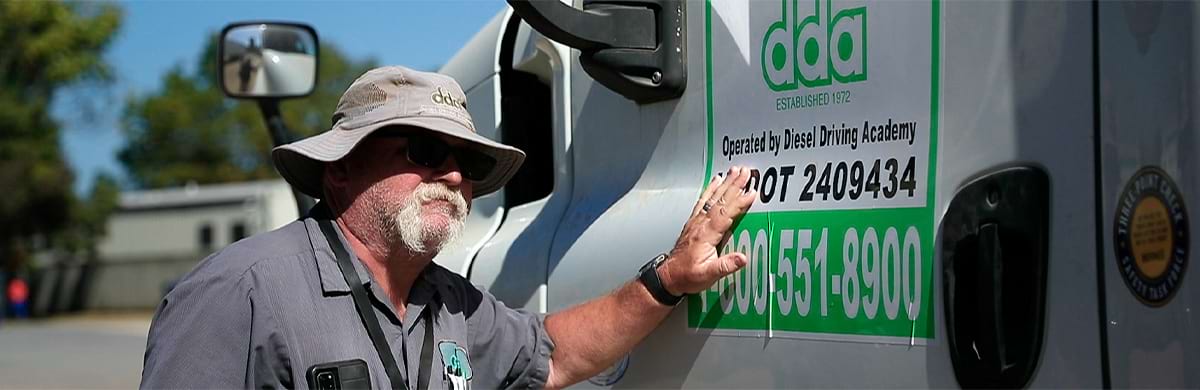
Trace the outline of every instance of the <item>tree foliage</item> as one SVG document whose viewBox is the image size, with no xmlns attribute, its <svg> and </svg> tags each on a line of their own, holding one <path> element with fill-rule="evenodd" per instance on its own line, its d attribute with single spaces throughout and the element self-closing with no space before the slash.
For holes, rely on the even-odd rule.
<svg viewBox="0 0 1200 390">
<path fill-rule="evenodd" d="M 62 234 L 72 223 L 74 212 L 81 205 L 72 192 L 73 175 L 63 156 L 59 141 L 59 124 L 49 115 L 49 106 L 56 93 L 76 83 L 90 81 L 102 84 L 109 80 L 110 69 L 101 56 L 120 26 L 122 15 L 116 6 L 94 3 L 72 4 L 37 1 L 1 1 L 0 6 L 0 74 L 0 183 L 4 183 L 5 192 L 0 198 L 0 265 L 17 266 L 27 257 L 35 240 L 53 245 L 62 239 Z"/>
<path fill-rule="evenodd" d="M 257 105 L 252 101 L 225 98 L 217 82 L 217 52 L 218 36 L 214 33 L 201 53 L 199 64 L 192 73 L 178 66 L 163 76 L 162 89 L 146 96 L 130 98 L 123 119 L 122 130 L 128 142 L 119 155 L 119 159 L 126 169 L 135 185 L 144 188 L 179 186 L 191 182 L 202 184 L 254 180 L 278 177 L 270 160 L 271 139 Z M 305 136 L 328 129 L 332 112 L 341 94 L 355 78 L 374 66 L 374 59 L 357 61 L 347 58 L 332 44 L 322 44 L 320 48 L 318 85 L 309 97 L 281 102 L 283 119 L 295 136 Z"/>
<path fill-rule="evenodd" d="M 69 205 L 69 210 L 71 223 L 60 233 L 59 247 L 71 253 L 77 253 L 85 256 L 89 261 L 97 257 L 96 248 L 97 240 L 107 234 L 107 219 L 118 207 L 121 188 L 117 179 L 108 174 L 101 174 L 94 179 L 91 189 L 85 198 L 76 200 Z"/>
</svg>

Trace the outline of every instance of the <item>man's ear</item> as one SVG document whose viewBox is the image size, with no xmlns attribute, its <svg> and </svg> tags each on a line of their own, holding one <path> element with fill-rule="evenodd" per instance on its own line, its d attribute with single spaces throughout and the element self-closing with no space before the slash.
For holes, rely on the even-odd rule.
<svg viewBox="0 0 1200 390">
<path fill-rule="evenodd" d="M 325 163 L 323 172 L 322 187 L 326 200 L 329 201 L 331 206 L 335 206 L 339 202 L 338 198 L 347 192 L 350 182 L 349 168 L 347 163 L 344 159 Z"/>
<path fill-rule="evenodd" d="M 329 188 L 327 189 L 340 190 L 345 189 L 349 181 L 349 171 L 346 162 L 341 160 L 324 163 L 323 181 Z"/>
<path fill-rule="evenodd" d="M 344 194 L 349 184 L 349 171 L 345 161 L 339 160 L 340 161 L 327 162 L 323 164 L 322 183 L 323 201 L 328 202 L 329 208 L 336 214 L 341 210 L 340 203 L 340 194 Z"/>
</svg>

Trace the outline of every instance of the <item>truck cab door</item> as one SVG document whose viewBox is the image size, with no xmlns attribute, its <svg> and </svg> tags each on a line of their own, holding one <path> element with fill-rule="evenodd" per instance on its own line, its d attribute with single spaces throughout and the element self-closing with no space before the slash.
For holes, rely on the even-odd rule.
<svg viewBox="0 0 1200 390">
<path fill-rule="evenodd" d="M 1093 167 L 1093 24 L 1091 3 L 814 1 L 686 2 L 683 10 L 687 84 L 679 98 L 639 103 L 608 89 L 571 63 L 573 191 L 550 250 L 547 307 L 551 312 L 596 297 L 629 280 L 643 262 L 670 248 L 707 180 L 732 165 L 748 165 L 758 170 L 752 182 L 761 199 L 733 230 L 725 249 L 748 253 L 750 265 L 685 302 L 611 374 L 582 386 L 759 388 L 816 387 L 1096 387 L 1102 385 Z M 1041 301 L 1043 317 L 1027 321 L 1037 335 L 951 339 L 951 335 L 981 334 L 948 329 L 983 321 L 947 321 L 965 318 L 949 301 L 947 283 L 957 268 L 947 268 L 947 244 L 948 229 L 948 220 L 977 240 L 973 252 L 955 252 L 955 262 L 978 265 L 990 252 L 994 268 L 974 268 L 976 277 L 998 281 L 991 318 L 1019 322 L 1022 316 L 1001 306 L 1019 306 L 1016 296 Z M 957 204 L 996 205 L 1028 195 L 1045 200 L 1031 220 L 1043 222 L 1044 257 L 1029 263 L 1044 268 L 1044 288 L 1032 294 L 1008 294 L 1021 264 L 1021 240 L 1011 240 L 1009 219 L 956 219 Z M 951 345 L 995 347 L 972 358 L 1004 376 L 1002 382 L 972 382 L 964 362 L 952 357 Z M 1035 172 L 1045 185 L 1026 189 L 996 175 L 1014 169 Z M 1001 349 L 1019 341 L 1025 353 L 1021 375 L 1007 377 L 1014 354 Z M 1002 189 L 999 198 L 962 196 L 986 180 Z"/>
<path fill-rule="evenodd" d="M 495 140 L 500 140 L 499 106 L 496 58 L 498 51 L 497 41 L 504 22 L 503 13 L 491 19 L 465 46 L 438 71 L 452 77 L 462 86 L 467 99 L 467 110 L 471 114 L 477 133 Z M 440 252 L 433 260 L 438 264 L 461 275 L 467 275 L 473 258 L 495 233 L 504 219 L 506 211 L 505 202 L 507 189 L 501 189 L 493 193 L 472 200 L 471 209 L 464 223 L 464 229 L 458 239 Z"/>
<path fill-rule="evenodd" d="M 539 312 L 546 312 L 546 284 L 550 247 L 572 190 L 570 151 L 571 147 L 570 86 L 567 82 L 571 74 L 568 48 L 547 39 L 531 29 L 510 11 L 506 11 L 499 41 L 497 84 L 499 99 L 499 135 L 502 142 L 523 149 L 527 154 L 527 159 L 519 172 L 506 186 L 503 206 L 507 211 L 499 228 L 478 253 L 469 267 L 469 277 L 472 282 L 484 286 L 499 299 L 509 306 Z"/>
<path fill-rule="evenodd" d="M 1109 385 L 1118 388 L 1172 387 L 1177 388 L 1200 388 L 1200 376 L 1195 355 L 1200 349 L 1200 330 L 1190 310 L 1200 302 L 1200 290 L 1195 281 L 1191 252 L 1199 236 L 1191 229 L 1190 218 L 1200 200 L 1200 159 L 1200 128 L 1197 84 L 1200 79 L 1200 38 L 1196 26 L 1200 19 L 1200 9 L 1194 2 L 1098 2 L 1098 133 L 1098 229 L 1101 274 L 1102 330 L 1108 338 L 1102 345 Z"/>
</svg>

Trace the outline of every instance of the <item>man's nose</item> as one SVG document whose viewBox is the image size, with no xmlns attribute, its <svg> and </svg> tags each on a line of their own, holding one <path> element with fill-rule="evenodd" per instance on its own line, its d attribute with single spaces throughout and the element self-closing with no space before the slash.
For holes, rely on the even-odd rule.
<svg viewBox="0 0 1200 390">
<path fill-rule="evenodd" d="M 452 188 L 461 186 L 464 182 L 464 178 L 462 173 L 453 154 L 450 154 L 439 168 L 435 169 L 433 173 L 433 180 L 443 182 Z"/>
</svg>

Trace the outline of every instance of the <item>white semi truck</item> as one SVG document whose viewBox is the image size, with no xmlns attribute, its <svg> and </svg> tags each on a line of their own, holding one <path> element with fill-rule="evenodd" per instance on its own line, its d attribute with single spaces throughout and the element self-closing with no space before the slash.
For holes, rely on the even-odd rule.
<svg viewBox="0 0 1200 390">
<path fill-rule="evenodd" d="M 440 70 L 462 83 L 478 132 L 524 149 L 530 155 L 521 173 L 502 191 L 476 200 L 462 242 L 436 259 L 514 306 L 548 313 L 584 301 L 631 279 L 641 263 L 670 248 L 707 179 L 733 165 L 753 166 L 760 199 L 733 230 L 725 249 L 748 253 L 751 265 L 701 294 L 693 295 L 621 363 L 579 387 L 647 388 L 954 387 L 1200 387 L 1200 325 L 1191 309 L 1200 302 L 1200 291 L 1188 269 L 1194 241 L 1187 206 L 1200 204 L 1200 115 L 1200 8 L 1194 2 L 757 0 L 753 1 L 604 0 L 563 2 L 509 0 L 512 7 L 495 16 Z"/>
</svg>

